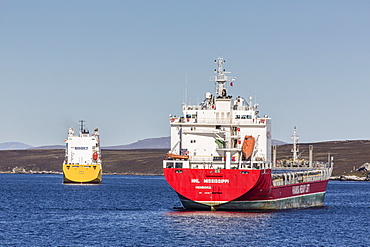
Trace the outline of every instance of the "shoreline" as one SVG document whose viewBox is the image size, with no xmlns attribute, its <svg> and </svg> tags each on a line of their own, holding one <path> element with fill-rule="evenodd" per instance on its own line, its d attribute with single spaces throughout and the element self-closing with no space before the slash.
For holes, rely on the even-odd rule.
<svg viewBox="0 0 370 247">
<path fill-rule="evenodd" d="M 330 177 L 330 179 L 328 180 L 335 181 L 364 181 L 368 182 L 370 181 L 370 177 L 368 176 L 361 177 L 353 175 L 347 175 L 349 176 L 343 175 L 339 175 L 341 176 L 334 176 Z"/>
<path fill-rule="evenodd" d="M 21 172 L 4 171 L 0 171 L 0 174 L 50 174 L 63 175 L 63 172 L 55 171 L 33 171 L 25 172 L 19 171 Z M 163 176 L 163 174 L 145 173 L 134 172 L 128 173 L 104 173 L 104 171 L 102 175 L 128 175 L 147 176 Z"/>
<path fill-rule="evenodd" d="M 362 177 L 351 175 L 345 176 L 347 175 L 341 175 L 339 176 L 333 176 L 328 179 L 331 181 L 363 181 L 368 182 L 370 181 L 370 177 L 366 176 Z M 0 171 L 0 174 L 51 174 L 62 175 L 63 173 L 64 172 L 56 171 L 20 171 L 16 172 L 12 171 Z M 133 172 L 117 173 L 113 173 L 107 172 L 109 173 L 103 173 L 103 175 L 117 175 L 146 176 L 163 176 L 163 174 L 147 173 Z"/>
</svg>

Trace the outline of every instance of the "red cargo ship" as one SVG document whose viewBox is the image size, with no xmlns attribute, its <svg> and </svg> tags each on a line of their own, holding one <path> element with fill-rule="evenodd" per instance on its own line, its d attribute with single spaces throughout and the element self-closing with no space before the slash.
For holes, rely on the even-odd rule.
<svg viewBox="0 0 370 247">
<path fill-rule="evenodd" d="M 213 79 L 216 83 L 216 95 L 207 92 L 204 101 L 198 105 L 189 105 L 183 104 L 183 117 L 170 117 L 171 131 L 171 149 L 163 162 L 164 175 L 168 183 L 177 193 L 185 209 L 216 210 L 274 210 L 323 206 L 327 183 L 332 171 L 332 157 L 325 163 L 312 162 L 312 145 L 309 151 L 309 161 L 299 159 L 297 144 L 298 138 L 294 127 L 293 142 L 293 158 L 289 161 L 276 161 L 276 146 L 271 151 L 271 119 L 267 116 L 259 117 L 258 105 L 252 102 L 252 97 L 247 101 L 239 96 L 235 99 L 227 93 L 226 81 L 233 85 L 235 78 L 229 79 L 222 67 L 225 61 L 220 57 L 216 61 L 218 67 L 215 71 L 216 75 Z"/>
</svg>

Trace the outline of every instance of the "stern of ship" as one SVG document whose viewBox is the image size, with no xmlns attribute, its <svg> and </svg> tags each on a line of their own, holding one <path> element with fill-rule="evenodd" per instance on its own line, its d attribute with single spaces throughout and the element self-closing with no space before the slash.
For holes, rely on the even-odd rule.
<svg viewBox="0 0 370 247">
<path fill-rule="evenodd" d="M 64 164 L 63 167 L 63 179 L 64 183 L 100 183 L 102 180 L 102 168 L 100 164 L 91 164 L 85 165 L 73 164 L 75 165 L 69 164 Z"/>
<path fill-rule="evenodd" d="M 255 186 L 260 176 L 260 170 L 253 169 L 249 170 L 231 169 L 210 169 L 170 168 L 164 168 L 164 176 L 169 184 L 177 193 L 184 207 L 188 209 L 213 210 L 216 210 L 219 206 L 229 202 L 245 194 Z"/>
</svg>

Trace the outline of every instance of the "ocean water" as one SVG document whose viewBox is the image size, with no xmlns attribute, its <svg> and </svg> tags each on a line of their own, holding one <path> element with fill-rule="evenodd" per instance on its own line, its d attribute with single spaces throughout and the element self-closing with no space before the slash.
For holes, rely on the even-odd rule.
<svg viewBox="0 0 370 247">
<path fill-rule="evenodd" d="M 103 183 L 98 185 L 62 185 L 62 175 L 0 174 L 0 246 L 7 246 L 370 246 L 370 182 L 353 182 L 329 181 L 324 207 L 312 209 L 294 210 L 261 213 L 235 212 L 177 211 L 172 209 L 181 205 L 176 194 L 167 184 L 162 176 L 103 176 Z"/>
</svg>

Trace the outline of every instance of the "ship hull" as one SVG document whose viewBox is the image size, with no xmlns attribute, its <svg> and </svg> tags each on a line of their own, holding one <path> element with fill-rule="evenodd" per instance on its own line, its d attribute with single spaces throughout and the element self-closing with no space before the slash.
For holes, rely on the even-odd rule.
<svg viewBox="0 0 370 247">
<path fill-rule="evenodd" d="M 320 193 L 314 193 L 296 196 L 284 198 L 276 199 L 265 200 L 247 201 L 233 201 L 224 205 L 220 206 L 219 210 L 275 210 L 294 209 L 303 208 L 320 207 L 324 205 L 324 198 L 325 192 Z"/>
<path fill-rule="evenodd" d="M 101 165 L 94 164 L 92 165 L 71 165 L 67 164 L 69 165 L 63 165 L 63 182 L 66 183 L 101 183 L 102 179 L 102 169 Z"/>
<path fill-rule="evenodd" d="M 301 208 L 322 207 L 324 204 L 324 200 L 325 192 L 321 192 L 319 193 L 314 193 L 302 195 L 283 198 L 276 199 L 262 200 L 255 200 L 231 201 L 221 205 L 214 207 L 202 204 L 185 198 L 179 195 L 180 200 L 185 209 L 202 210 L 231 210 L 254 211 L 276 210 L 297 209 Z"/>
<path fill-rule="evenodd" d="M 167 181 L 177 193 L 184 208 L 196 210 L 245 210 L 249 211 L 293 209 L 302 208 L 319 207 L 324 205 L 324 199 L 328 180 L 295 183 L 282 186 L 273 186 L 271 173 L 271 169 L 261 170 L 221 170 L 219 176 L 225 180 L 229 179 L 228 183 L 228 187 L 218 183 L 209 183 L 213 181 L 200 178 L 206 174 L 211 170 L 199 171 L 203 169 L 189 169 L 190 176 L 181 176 L 188 173 L 181 168 L 182 174 L 171 169 L 164 172 Z M 195 187 L 191 182 L 192 177 L 197 177 L 195 181 L 206 182 Z M 258 179 L 250 181 L 253 176 L 248 177 L 244 174 L 252 174 L 257 171 Z M 207 198 L 204 191 L 196 188 L 209 188 L 209 193 Z M 224 200 L 214 200 L 214 196 L 218 196 Z M 227 196 L 234 193 L 234 198 Z M 216 186 L 218 195 L 214 193 Z M 239 193 L 239 196 L 235 197 L 235 192 Z M 242 186 L 248 182 L 249 186 Z"/>
</svg>

